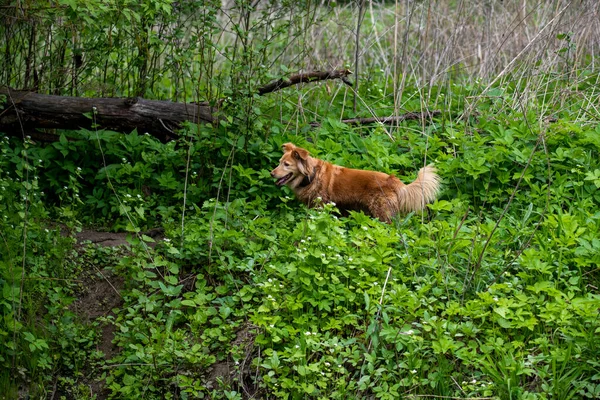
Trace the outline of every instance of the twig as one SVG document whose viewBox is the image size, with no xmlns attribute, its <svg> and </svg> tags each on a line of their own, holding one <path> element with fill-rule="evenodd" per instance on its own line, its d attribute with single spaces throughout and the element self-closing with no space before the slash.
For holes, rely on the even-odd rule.
<svg viewBox="0 0 600 400">
<path fill-rule="evenodd" d="M 94 268 L 98 274 L 100 274 L 102 277 L 109 285 L 117 295 L 118 296 L 121 298 L 123 297 L 121 294 L 110 281 L 98 268 L 94 266 Z"/>
<path fill-rule="evenodd" d="M 53 385 L 52 393 L 50 399 L 51 400 L 53 400 L 56 394 L 57 389 L 57 385 L 58 379 L 55 379 Z"/>
<path fill-rule="evenodd" d="M 155 364 L 149 363 L 120 363 L 116 364 L 107 364 L 100 367 L 102 369 L 117 368 L 121 367 L 138 366 L 152 366 Z"/>
<path fill-rule="evenodd" d="M 291 75 L 289 78 L 282 78 L 259 88 L 258 93 L 262 95 L 276 91 L 300 83 L 306 83 L 331 79 L 341 79 L 346 84 L 352 86 L 351 82 L 348 81 L 346 77 L 353 73 L 347 69 L 337 69 L 339 70 L 325 71 L 315 71 Z"/>
<path fill-rule="evenodd" d="M 409 112 L 405 114 L 395 116 L 383 117 L 354 118 L 341 120 L 341 122 L 350 125 L 363 125 L 376 123 L 387 124 L 391 125 L 400 122 L 407 120 L 419 120 L 432 117 L 441 115 L 441 111 L 437 110 L 432 111 L 422 112 Z M 311 122 L 311 126 L 316 127 L 320 126 L 320 123 L 316 122 Z"/>
<path fill-rule="evenodd" d="M 384 284 L 382 290 L 381 296 L 380 298 L 379 305 L 382 306 L 383 301 L 386 288 L 387 285 L 389 280 L 390 275 L 392 271 L 392 267 L 389 267 Z M 379 312 L 378 310 L 378 314 L 379 316 Z"/>
<path fill-rule="evenodd" d="M 360 32 L 362 23 L 364 16 L 364 0 L 359 0 L 358 10 L 358 14 L 356 30 L 355 35 L 355 69 L 356 73 L 355 80 L 355 90 L 353 102 L 353 109 L 356 114 L 357 110 L 357 104 L 359 81 L 359 69 L 360 47 Z"/>
<path fill-rule="evenodd" d="M 187 198 L 189 177 L 190 168 L 192 151 L 192 147 L 194 135 L 190 135 L 190 139 L 188 147 L 187 156 L 187 160 L 186 164 L 184 185 L 183 196 L 183 202 L 181 224 L 181 237 L 180 250 L 183 254 L 184 239 L 185 235 L 185 214 Z"/>
<path fill-rule="evenodd" d="M 407 398 L 430 398 L 439 399 L 460 400 L 491 400 L 496 398 L 494 397 L 455 397 L 451 396 L 435 395 L 408 395 Z"/>
</svg>

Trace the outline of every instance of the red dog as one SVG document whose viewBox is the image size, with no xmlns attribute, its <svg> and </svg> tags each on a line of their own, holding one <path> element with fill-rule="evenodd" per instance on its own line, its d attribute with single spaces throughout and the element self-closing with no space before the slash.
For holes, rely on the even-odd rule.
<svg viewBox="0 0 600 400">
<path fill-rule="evenodd" d="M 284 153 L 280 160 L 280 165 L 271 172 L 278 186 L 286 185 L 292 189 L 300 201 L 311 207 L 315 205 L 315 199 L 320 198 L 324 203 L 333 202 L 342 211 L 352 210 L 364 212 L 383 221 L 389 223 L 395 214 L 423 210 L 426 204 L 435 200 L 439 191 L 439 178 L 433 165 L 421 168 L 415 181 L 407 185 L 392 175 L 380 172 L 344 168 L 310 156 L 308 151 L 291 143 L 287 143 L 283 145 Z"/>
</svg>

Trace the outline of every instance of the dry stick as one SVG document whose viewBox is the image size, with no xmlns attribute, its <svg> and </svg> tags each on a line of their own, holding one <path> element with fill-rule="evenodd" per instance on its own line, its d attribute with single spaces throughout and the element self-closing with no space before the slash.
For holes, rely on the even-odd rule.
<svg viewBox="0 0 600 400">
<path fill-rule="evenodd" d="M 355 61 L 355 91 L 353 103 L 353 109 L 356 114 L 357 108 L 357 96 L 359 85 L 359 62 L 360 40 L 360 31 L 364 15 L 364 0 L 359 0 L 359 10 L 355 35 Z"/>
<path fill-rule="evenodd" d="M 99 273 L 102 277 L 109 285 L 118 296 L 122 298 L 123 297 L 120 293 L 105 275 L 94 265 L 95 266 L 93 266 L 97 273 Z"/>
<path fill-rule="evenodd" d="M 373 9 L 373 1 L 371 0 L 369 3 L 370 14 L 371 20 L 372 28 L 374 32 L 375 41 L 380 52 L 382 58 L 385 59 L 387 58 L 387 52 L 384 50 L 380 39 L 383 35 L 380 35 L 378 31 L 376 22 L 375 21 L 375 13 Z M 384 32 L 384 34 L 387 30 L 387 28 Z"/>
<path fill-rule="evenodd" d="M 180 251 L 183 252 L 184 240 L 185 234 L 184 236 L 185 222 L 185 216 L 187 197 L 187 190 L 188 186 L 191 157 L 193 140 L 194 136 L 191 136 L 190 141 L 188 146 L 186 166 L 185 175 L 183 197 L 183 202 L 181 222 L 181 234 Z"/>
<path fill-rule="evenodd" d="M 380 307 L 377 315 L 379 316 L 381 309 L 383 301 L 386 288 L 387 285 L 389 280 L 390 275 L 392 271 L 392 267 L 389 267 L 383 287 L 379 303 Z"/>
<path fill-rule="evenodd" d="M 214 207 L 212 216 L 209 225 L 209 252 L 208 259 L 209 267 L 211 264 L 212 254 L 214 235 L 214 222 L 216 217 L 216 213 L 218 205 L 222 186 L 225 175 L 226 169 L 231 161 L 231 168 L 233 168 L 234 156 L 235 150 L 235 146 L 232 146 L 231 151 L 225 163 L 225 166 L 221 175 L 218 188 Z"/>
<path fill-rule="evenodd" d="M 451 396 L 435 395 L 407 395 L 407 398 L 428 398 L 439 399 L 460 400 L 489 400 L 496 399 L 496 397 L 455 397 Z"/>
<path fill-rule="evenodd" d="M 259 88 L 258 91 L 259 95 L 263 95 L 269 93 L 297 84 L 303 83 L 307 83 L 324 80 L 333 79 L 340 79 L 347 85 L 352 86 L 352 84 L 347 78 L 347 76 L 353 73 L 348 69 L 337 69 L 339 70 L 323 71 L 315 71 L 291 75 L 289 78 L 282 78 Z"/>
<path fill-rule="evenodd" d="M 375 319 L 377 322 L 379 319 L 381 314 L 383 301 L 387 285 L 392 271 L 391 265 L 388 269 L 385 281 L 382 289 L 381 296 L 379 301 L 379 305 Z M 372 337 L 369 341 L 369 346 L 368 344 L 367 352 L 369 352 L 371 348 L 372 342 Z"/>
<path fill-rule="evenodd" d="M 398 61 L 398 16 L 399 12 L 398 7 L 398 0 L 396 0 L 395 4 L 394 13 L 394 23 L 393 46 L 393 73 L 392 78 L 393 86 L 394 108 L 394 113 L 397 113 L 399 110 L 397 92 L 398 87 L 397 82 L 398 73 L 397 72 L 399 64 Z"/>
<path fill-rule="evenodd" d="M 421 126 L 422 132 L 426 137 L 426 141 L 424 157 L 423 162 L 423 168 L 428 165 L 427 161 L 427 157 L 429 148 L 429 134 L 427 134 L 425 129 L 426 125 L 425 119 L 421 117 L 420 123 L 421 121 Z M 421 185 L 421 191 L 422 199 L 421 205 L 425 210 L 426 205 L 424 185 Z M 424 96 L 420 95 L 421 101 L 420 100 L 421 110 L 423 110 L 427 107 L 424 101 Z M 424 224 L 425 222 L 425 211 L 421 215 L 421 223 Z M 421 88 L 419 88 L 419 92 L 421 92 Z M 439 253 L 438 256 L 439 258 Z"/>
<path fill-rule="evenodd" d="M 509 25 L 509 31 L 505 34 L 503 39 L 497 47 L 495 53 L 492 57 L 497 57 L 501 50 L 508 41 L 512 33 L 514 33 L 519 26 L 537 10 L 534 6 L 525 16 L 517 15 L 513 21 Z M 513 22 L 516 21 L 516 23 L 513 28 Z M 488 20 L 492 21 L 492 17 Z M 541 3 L 537 4 L 541 6 Z"/>
<path fill-rule="evenodd" d="M 345 119 L 340 122 L 350 125 L 357 125 L 377 123 L 388 124 L 392 124 L 400 122 L 407 120 L 423 120 L 427 117 L 437 116 L 441 115 L 441 111 L 437 110 L 432 111 L 418 112 L 410 112 L 400 115 L 385 117 L 354 118 L 350 119 Z"/>
<path fill-rule="evenodd" d="M 394 88 L 394 106 L 395 110 L 399 109 L 406 82 L 407 73 L 402 73 L 400 83 L 399 82 L 400 87 L 397 87 L 397 78 L 396 74 L 398 73 L 397 68 L 398 63 L 397 54 L 395 54 L 395 74 L 394 79 L 396 80 L 396 84 Z M 410 24 L 412 23 L 413 14 L 413 10 L 408 5 L 406 9 L 407 14 L 406 19 L 406 29 L 404 33 L 404 37 L 403 41 L 402 52 L 401 65 L 407 65 L 407 49 L 409 41 Z M 397 18 L 396 20 L 395 24 L 398 24 Z"/>
<path fill-rule="evenodd" d="M 353 91 L 355 96 L 360 99 L 364 107 L 373 115 L 375 115 L 375 113 L 371 108 L 360 96 L 357 91 L 353 88 L 352 89 Z M 384 129 L 386 134 L 390 139 L 393 143 L 395 141 L 394 137 L 391 134 L 387 129 Z"/>
</svg>

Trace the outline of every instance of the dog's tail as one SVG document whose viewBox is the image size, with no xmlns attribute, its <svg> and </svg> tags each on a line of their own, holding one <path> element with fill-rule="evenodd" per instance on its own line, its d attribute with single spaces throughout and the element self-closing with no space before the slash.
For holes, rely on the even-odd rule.
<svg viewBox="0 0 600 400">
<path fill-rule="evenodd" d="M 433 202 L 437 198 L 440 187 L 440 179 L 436 172 L 434 165 L 429 165 L 420 169 L 417 179 L 411 183 L 400 188 L 397 193 L 399 210 L 400 212 L 407 213 L 413 211 L 419 211 L 424 209 L 427 203 Z"/>
</svg>

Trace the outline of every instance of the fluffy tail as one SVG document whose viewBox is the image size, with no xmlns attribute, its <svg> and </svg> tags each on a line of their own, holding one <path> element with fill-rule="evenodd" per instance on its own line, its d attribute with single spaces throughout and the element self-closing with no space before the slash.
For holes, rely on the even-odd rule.
<svg viewBox="0 0 600 400">
<path fill-rule="evenodd" d="M 402 187 L 398 192 L 399 210 L 400 212 L 407 213 L 413 211 L 419 211 L 425 208 L 425 204 L 432 202 L 437 198 L 440 187 L 440 178 L 436 173 L 436 169 L 431 165 L 429 165 L 420 169 L 417 179 L 411 183 Z"/>
</svg>

